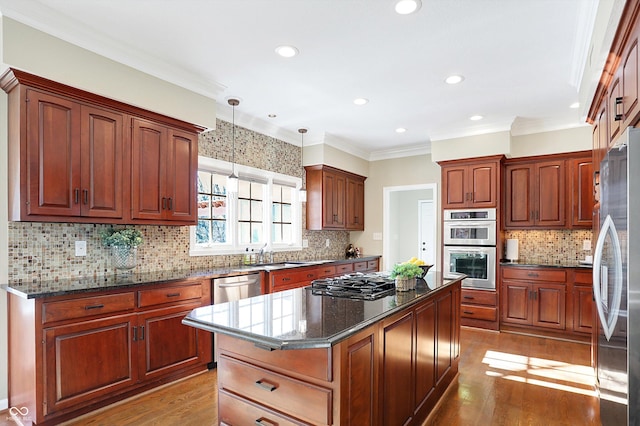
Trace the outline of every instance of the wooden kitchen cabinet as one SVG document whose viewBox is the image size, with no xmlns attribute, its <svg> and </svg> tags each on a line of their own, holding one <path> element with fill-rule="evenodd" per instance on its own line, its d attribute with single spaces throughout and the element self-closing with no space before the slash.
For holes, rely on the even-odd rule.
<svg viewBox="0 0 640 426">
<path fill-rule="evenodd" d="M 196 192 L 195 178 L 197 171 L 197 137 L 192 134 L 145 120 L 133 118 L 132 123 L 132 219 L 161 220 L 191 222 L 196 223 Z"/>
<path fill-rule="evenodd" d="M 507 164 L 505 168 L 506 180 L 505 203 L 505 228 L 509 229 L 528 228 L 564 228 L 566 223 L 565 200 L 566 193 L 565 180 L 565 159 L 558 159 L 543 161 L 539 161 L 528 158 L 527 160 L 513 161 Z"/>
<path fill-rule="evenodd" d="M 0 86 L 8 93 L 9 219 L 16 221 L 190 225 L 196 223 L 195 202 L 195 181 L 197 165 L 197 134 L 202 128 L 10 68 L 0 78 Z M 161 138 L 142 129 L 161 129 Z"/>
<path fill-rule="evenodd" d="M 324 165 L 305 166 L 306 173 L 307 195 L 307 206 L 306 210 L 307 218 L 306 225 L 308 230 L 364 230 L 364 185 L 365 177 Z"/>
<path fill-rule="evenodd" d="M 498 188 L 500 177 L 501 161 L 503 157 L 485 157 L 480 159 L 447 161 L 437 163 L 441 166 L 443 192 L 442 207 L 445 209 L 497 207 L 498 199 Z"/>
<path fill-rule="evenodd" d="M 571 291 L 572 303 L 573 331 L 577 333 L 582 333 L 590 336 L 594 329 L 594 318 L 596 318 L 595 311 L 595 304 L 593 296 L 592 271 L 590 268 L 583 270 L 575 270 Z"/>
<path fill-rule="evenodd" d="M 478 290 L 463 288 L 461 295 L 461 324 L 465 326 L 469 326 L 494 330 L 499 330 L 499 323 L 497 303 L 497 292 L 494 290 Z"/>
<path fill-rule="evenodd" d="M 593 184 L 593 165 L 592 156 L 589 155 L 582 158 L 575 158 L 567 160 L 568 174 L 570 181 L 568 197 L 568 203 L 569 211 L 567 217 L 571 221 L 570 228 L 592 228 L 593 222 L 594 195 Z"/>
<path fill-rule="evenodd" d="M 501 324 L 512 324 L 559 330 L 564 330 L 566 322 L 566 271 L 561 268 L 556 269 L 503 267 L 502 272 L 501 295 Z"/>
<path fill-rule="evenodd" d="M 9 367 L 14 373 L 9 378 L 10 406 L 27 407 L 35 424 L 57 424 L 64 420 L 133 395 L 140 391 L 205 369 L 212 358 L 212 334 L 183 325 L 181 321 L 192 309 L 211 303 L 210 281 L 179 281 L 165 284 L 143 285 L 114 290 L 32 299 L 27 299 L 9 292 L 9 332 L 10 338 Z"/>
</svg>

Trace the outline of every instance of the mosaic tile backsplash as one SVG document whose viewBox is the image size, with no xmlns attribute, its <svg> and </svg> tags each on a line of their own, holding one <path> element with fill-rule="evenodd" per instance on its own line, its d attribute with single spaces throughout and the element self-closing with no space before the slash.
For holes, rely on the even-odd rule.
<svg viewBox="0 0 640 426">
<path fill-rule="evenodd" d="M 521 231 L 505 231 L 505 239 L 517 239 L 519 250 L 519 262 L 523 263 L 540 264 L 574 264 L 585 259 L 586 254 L 591 256 L 592 252 L 583 250 L 583 240 L 592 240 L 592 230 L 523 230 Z M 592 247 L 595 246 L 595 241 L 592 241 Z"/>
<path fill-rule="evenodd" d="M 98 231 L 111 225 L 58 223 L 8 222 L 8 242 L 9 264 L 8 277 L 10 281 L 35 281 L 111 275 L 115 273 L 109 249 L 102 246 Z M 136 226 L 144 236 L 144 243 L 138 248 L 136 272 L 148 272 L 163 269 L 207 269 L 239 264 L 242 255 L 208 256 L 189 257 L 189 227 L 140 225 Z M 236 163 L 295 176 L 302 176 L 300 148 L 274 138 L 241 128 L 236 128 Z M 349 242 L 349 233 L 345 231 L 309 231 L 303 229 L 302 238 L 309 240 L 309 247 L 299 251 L 274 253 L 274 261 L 337 258 L 344 258 L 344 251 Z M 218 119 L 217 129 L 201 134 L 199 140 L 199 154 L 226 161 L 231 161 L 231 141 L 232 125 Z M 75 257 L 75 242 L 79 240 L 86 241 L 88 255 L 84 257 Z M 326 248 L 325 239 L 331 240 L 330 248 Z"/>
</svg>

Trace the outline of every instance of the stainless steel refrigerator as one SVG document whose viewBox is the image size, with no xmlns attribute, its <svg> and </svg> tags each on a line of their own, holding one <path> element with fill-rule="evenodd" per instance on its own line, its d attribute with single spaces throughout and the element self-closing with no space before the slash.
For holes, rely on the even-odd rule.
<svg viewBox="0 0 640 426">
<path fill-rule="evenodd" d="M 599 318 L 598 357 L 597 371 L 602 425 L 640 425 L 640 419 L 640 198 L 640 129 L 628 128 L 615 142 L 600 165 L 600 231 L 594 254 L 593 275 L 594 297 Z"/>
</svg>

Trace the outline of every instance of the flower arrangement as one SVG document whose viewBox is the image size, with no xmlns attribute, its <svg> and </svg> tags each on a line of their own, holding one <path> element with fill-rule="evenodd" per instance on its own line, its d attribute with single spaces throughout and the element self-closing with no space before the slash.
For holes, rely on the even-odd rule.
<svg viewBox="0 0 640 426">
<path fill-rule="evenodd" d="M 412 263 L 401 263 L 394 265 L 390 275 L 391 278 L 398 278 L 396 277 L 405 278 L 415 278 L 420 276 L 424 273 L 421 267 Z"/>
<path fill-rule="evenodd" d="M 143 240 L 142 234 L 139 230 L 132 228 L 121 229 L 117 230 L 111 227 L 112 228 L 107 228 L 100 231 L 100 235 L 104 246 L 109 247 L 117 246 L 118 247 L 123 247 L 134 248 L 142 244 Z"/>
</svg>

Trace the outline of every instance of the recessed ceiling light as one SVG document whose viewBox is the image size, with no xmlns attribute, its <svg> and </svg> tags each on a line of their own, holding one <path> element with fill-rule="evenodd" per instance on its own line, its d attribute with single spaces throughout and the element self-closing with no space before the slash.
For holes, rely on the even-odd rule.
<svg viewBox="0 0 640 426">
<path fill-rule="evenodd" d="M 579 102 L 575 102 L 570 105 L 571 110 L 572 109 L 576 109 L 579 108 L 580 104 Z"/>
<path fill-rule="evenodd" d="M 395 10 L 398 14 L 405 15 L 411 14 L 417 12 L 421 7 L 421 0 L 398 0 L 395 5 Z"/>
<path fill-rule="evenodd" d="M 483 118 L 483 116 L 479 115 L 474 115 L 470 117 L 470 120 L 475 121 L 482 120 Z"/>
<path fill-rule="evenodd" d="M 297 48 L 293 46 L 287 45 L 281 45 L 283 46 L 278 46 L 275 50 L 276 53 L 281 56 L 285 58 L 290 58 L 296 56 L 299 52 Z"/>
<path fill-rule="evenodd" d="M 445 82 L 452 85 L 457 84 L 463 81 L 464 80 L 464 76 L 458 75 L 451 75 L 445 79 Z"/>
<path fill-rule="evenodd" d="M 401 127 L 396 129 L 395 128 L 396 133 L 405 133 L 406 131 L 406 129 Z"/>
<path fill-rule="evenodd" d="M 360 105 L 359 106 L 367 104 L 369 101 L 368 99 L 364 98 L 357 98 L 352 102 L 356 105 Z"/>
</svg>

